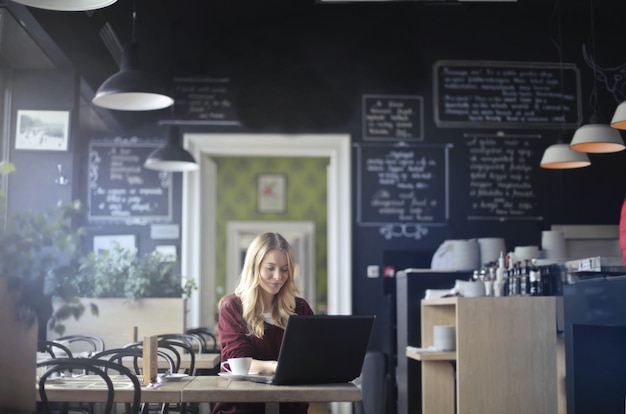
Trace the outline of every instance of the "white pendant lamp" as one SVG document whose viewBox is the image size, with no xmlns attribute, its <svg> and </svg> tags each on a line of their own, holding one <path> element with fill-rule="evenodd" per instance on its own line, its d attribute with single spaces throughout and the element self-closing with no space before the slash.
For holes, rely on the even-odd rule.
<svg viewBox="0 0 626 414">
<path fill-rule="evenodd" d="M 12 0 L 16 3 L 31 7 L 49 10 L 60 11 L 86 11 L 98 9 L 106 7 L 116 2 L 118 0 Z"/>
<path fill-rule="evenodd" d="M 620 104 L 616 109 L 610 124 L 611 127 L 617 129 L 622 130 L 626 130 L 626 101 Z"/>
<path fill-rule="evenodd" d="M 540 167 L 547 169 L 567 169 L 582 168 L 591 165 L 590 159 L 586 153 L 574 151 L 570 149 L 569 144 L 559 143 L 552 145 L 545 150 L 540 163 Z"/>
<path fill-rule="evenodd" d="M 178 172 L 194 171 L 198 169 L 199 167 L 192 155 L 181 146 L 179 129 L 176 125 L 170 126 L 167 144 L 162 147 L 156 149 L 149 155 L 144 164 L 145 168 L 159 171 Z"/>
<path fill-rule="evenodd" d="M 592 123 L 579 127 L 576 131 L 570 143 L 570 148 L 575 151 L 589 153 L 610 153 L 624 150 L 626 147 L 619 131 L 613 128 L 608 125 L 596 123 Z"/>
</svg>

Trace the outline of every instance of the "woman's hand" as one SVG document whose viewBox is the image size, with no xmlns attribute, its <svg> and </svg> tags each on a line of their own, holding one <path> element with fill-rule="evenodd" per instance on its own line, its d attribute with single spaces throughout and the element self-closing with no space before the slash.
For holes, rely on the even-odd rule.
<svg viewBox="0 0 626 414">
<path fill-rule="evenodd" d="M 259 360 L 253 359 L 250 369 L 250 372 L 256 372 L 262 375 L 271 375 L 275 373 L 276 369 L 277 361 L 272 360 L 266 361 L 268 360 Z"/>
</svg>

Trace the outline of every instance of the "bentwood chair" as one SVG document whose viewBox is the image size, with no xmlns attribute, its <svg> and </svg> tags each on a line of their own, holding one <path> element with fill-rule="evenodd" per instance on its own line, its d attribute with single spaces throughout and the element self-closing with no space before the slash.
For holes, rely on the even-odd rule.
<svg viewBox="0 0 626 414">
<path fill-rule="evenodd" d="M 181 357 L 179 349 L 175 346 L 164 340 L 160 340 L 157 344 L 158 348 L 158 352 L 166 353 L 173 362 L 173 370 L 169 369 L 173 373 L 178 373 L 181 368 Z M 141 341 L 127 343 L 123 348 L 139 349 L 141 351 L 143 348 L 143 342 Z"/>
<path fill-rule="evenodd" d="M 91 356 L 92 359 L 102 359 L 117 363 L 126 366 L 123 361 L 130 359 L 132 363 L 133 370 L 136 375 L 143 375 L 143 366 L 139 362 L 143 357 L 143 350 L 139 347 L 129 347 L 127 348 L 112 348 L 97 353 Z M 157 357 L 165 360 L 169 366 L 169 372 L 175 372 L 176 368 L 175 363 L 170 353 L 164 352 L 159 350 L 157 353 Z M 142 403 L 140 413 L 146 413 L 150 411 L 150 405 L 147 403 Z M 159 411 L 164 411 L 167 407 L 167 405 L 159 404 Z"/>
<path fill-rule="evenodd" d="M 355 382 L 362 390 L 363 399 L 353 403 L 354 414 L 377 414 L 386 412 L 387 397 L 389 384 L 388 383 L 386 371 L 386 358 L 384 353 L 379 351 L 368 351 L 365 356 L 360 377 Z"/>
<path fill-rule="evenodd" d="M 53 414 L 53 407 L 47 396 L 46 389 L 46 384 L 53 374 L 57 374 L 65 372 L 71 372 L 75 370 L 82 370 L 91 375 L 97 375 L 105 382 L 107 395 L 101 414 L 112 414 L 114 406 L 114 388 L 113 383 L 109 375 L 110 370 L 116 371 L 120 375 L 126 376 L 132 384 L 133 388 L 133 399 L 129 414 L 139 414 L 141 395 L 141 385 L 136 375 L 129 369 L 119 364 L 110 361 L 86 358 L 57 358 L 38 362 L 36 367 L 48 367 L 47 371 L 40 377 L 38 384 L 38 389 L 41 401 L 41 406 L 45 414 Z"/>
<path fill-rule="evenodd" d="M 68 335 L 64 336 L 54 339 L 54 341 L 61 342 L 65 342 L 69 344 L 69 348 L 72 349 L 74 354 L 81 352 L 88 352 L 89 354 L 102 351 L 105 349 L 105 344 L 103 339 L 97 336 L 91 335 L 76 334 L 72 335 Z"/>
<path fill-rule="evenodd" d="M 204 352 L 204 343 L 202 339 L 198 336 L 193 334 L 183 333 L 166 333 L 157 335 L 159 340 L 179 341 L 189 345 L 190 348 L 196 352 L 194 353 L 200 354 Z"/>
<path fill-rule="evenodd" d="M 111 348 L 94 354 L 89 358 L 96 359 L 102 359 L 117 363 L 129 367 L 124 362 L 125 359 L 130 359 L 132 362 L 132 368 L 136 375 L 142 375 L 143 365 L 139 363 L 143 358 L 143 350 L 138 347 L 130 347 L 126 348 Z M 165 360 L 169 367 L 169 372 L 175 372 L 176 366 L 173 357 L 169 353 L 158 350 L 157 357 Z"/>
<path fill-rule="evenodd" d="M 203 342 L 203 346 L 204 352 L 218 352 L 218 345 L 217 338 L 213 331 L 209 328 L 205 327 L 201 327 L 197 328 L 192 328 L 187 330 L 186 333 L 197 336 Z"/>
<path fill-rule="evenodd" d="M 190 375 L 195 375 L 195 354 L 191 345 L 182 340 L 166 339 L 159 339 L 157 343 L 158 350 L 172 355 L 175 362 L 175 371 L 171 372 L 178 373 L 181 369 L 181 354 L 186 353 L 190 355 L 190 363 L 187 372 Z M 192 407 L 184 403 L 171 408 L 169 403 L 160 404 L 159 412 L 167 412 L 171 409 L 175 410 L 181 413 L 188 413 Z M 132 348 L 143 348 L 143 342 L 137 341 L 125 345 L 125 347 Z"/>
<path fill-rule="evenodd" d="M 45 340 L 38 340 L 38 352 L 44 352 L 49 354 L 51 358 L 67 357 L 72 358 L 73 354 L 69 348 L 62 344 L 57 342 Z"/>
</svg>

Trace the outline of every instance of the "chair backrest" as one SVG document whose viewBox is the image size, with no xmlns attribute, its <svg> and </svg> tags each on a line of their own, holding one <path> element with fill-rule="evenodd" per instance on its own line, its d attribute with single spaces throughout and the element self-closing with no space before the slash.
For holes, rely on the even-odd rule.
<svg viewBox="0 0 626 414">
<path fill-rule="evenodd" d="M 198 328 L 191 328 L 186 331 L 187 334 L 195 335 L 199 337 L 203 343 L 203 347 L 205 352 L 218 352 L 218 345 L 217 338 L 213 331 L 209 328 L 205 327 L 200 327 Z"/>
<path fill-rule="evenodd" d="M 173 373 L 178 373 L 181 367 L 181 361 L 180 346 L 176 346 L 169 341 L 165 340 L 159 340 L 157 344 L 158 348 L 158 351 L 168 354 L 174 363 L 174 370 L 170 371 Z M 143 349 L 143 341 L 138 341 L 127 344 L 122 348 L 134 348 Z M 182 344 L 182 346 L 187 346 L 183 343 L 179 341 L 176 345 Z M 192 356 L 195 368 L 195 359 L 192 351 Z"/>
<path fill-rule="evenodd" d="M 69 348 L 73 349 L 73 352 L 76 353 L 80 351 L 95 352 L 99 352 L 105 350 L 105 344 L 103 339 L 99 337 L 91 335 L 73 334 L 75 335 L 68 335 L 60 337 L 55 339 L 55 341 L 60 342 L 65 342 L 69 344 Z M 79 345 L 75 348 L 74 345 Z"/>
<path fill-rule="evenodd" d="M 125 366 L 129 366 L 124 363 L 124 359 L 130 359 L 132 362 L 132 366 L 136 375 L 141 375 L 143 371 L 143 364 L 140 365 L 139 361 L 143 358 L 143 350 L 139 347 L 129 347 L 125 348 L 111 348 L 91 355 L 91 359 L 103 359 L 117 363 Z M 164 359 L 169 366 L 169 372 L 176 372 L 176 366 L 173 358 L 169 353 L 159 350 L 157 353 L 157 357 Z"/>
<path fill-rule="evenodd" d="M 187 333 L 166 333 L 157 335 L 159 340 L 169 340 L 180 341 L 190 346 L 193 350 L 197 349 L 196 353 L 202 353 L 204 350 L 204 343 L 202 339 L 196 335 L 191 334 Z"/>
<path fill-rule="evenodd" d="M 189 355 L 190 361 L 188 369 L 188 375 L 196 375 L 195 364 L 195 354 L 193 347 L 185 341 L 176 339 L 159 339 L 158 344 L 159 347 L 164 346 L 173 347 L 178 350 L 180 355 L 187 354 Z M 179 363 L 179 369 L 182 368 Z"/>
<path fill-rule="evenodd" d="M 45 340 L 38 340 L 38 352 L 44 352 L 49 354 L 51 358 L 55 358 L 66 357 L 72 358 L 73 355 L 70 349 L 62 344 L 57 342 Z"/>
<path fill-rule="evenodd" d="M 43 409 L 46 414 L 52 414 L 53 411 L 46 393 L 46 382 L 53 374 L 66 371 L 83 370 L 88 373 L 98 375 L 104 380 L 107 390 L 107 394 L 103 414 L 111 414 L 112 412 L 115 392 L 113 383 L 108 373 L 109 370 L 115 370 L 121 375 L 125 375 L 131 382 L 133 386 L 133 399 L 130 414 L 139 414 L 141 394 L 141 385 L 136 375 L 129 369 L 119 364 L 109 361 L 97 359 L 83 358 L 57 358 L 38 362 L 36 367 L 48 367 L 48 370 L 39 378 L 38 389 Z"/>
<path fill-rule="evenodd" d="M 359 380 L 363 398 L 353 404 L 354 414 L 380 414 L 386 412 L 387 392 L 388 386 L 387 382 L 386 361 L 385 353 L 378 351 L 368 351 L 365 356 Z"/>
</svg>

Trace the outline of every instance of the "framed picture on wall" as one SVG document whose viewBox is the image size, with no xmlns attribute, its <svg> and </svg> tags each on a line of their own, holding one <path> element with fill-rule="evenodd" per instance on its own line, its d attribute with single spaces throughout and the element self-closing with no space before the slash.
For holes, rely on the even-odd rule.
<svg viewBox="0 0 626 414">
<path fill-rule="evenodd" d="M 64 111 L 22 110 L 18 110 L 17 115 L 15 145 L 15 150 L 67 151 L 69 148 L 69 131 L 70 111 Z"/>
<path fill-rule="evenodd" d="M 175 245 L 158 245 L 154 247 L 156 252 L 161 255 L 162 261 L 169 262 L 177 262 L 177 249 Z"/>
<path fill-rule="evenodd" d="M 93 237 L 93 251 L 97 254 L 102 254 L 108 251 L 111 251 L 118 246 L 122 249 L 134 252 L 137 250 L 136 243 L 136 236 L 132 234 L 125 234 L 123 235 L 97 235 Z"/>
<path fill-rule="evenodd" d="M 283 174 L 260 174 L 257 179 L 257 209 L 259 213 L 286 213 L 286 176 Z"/>
</svg>

